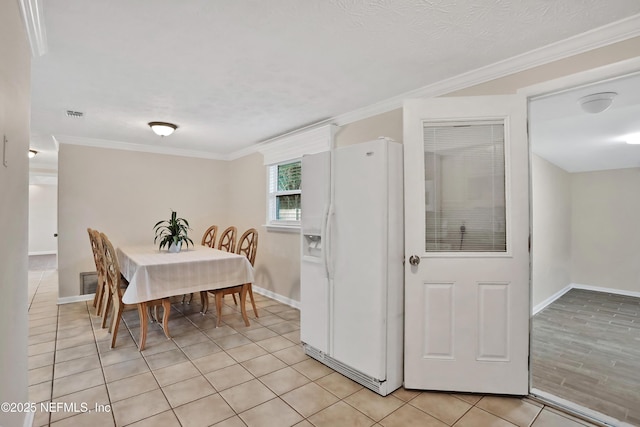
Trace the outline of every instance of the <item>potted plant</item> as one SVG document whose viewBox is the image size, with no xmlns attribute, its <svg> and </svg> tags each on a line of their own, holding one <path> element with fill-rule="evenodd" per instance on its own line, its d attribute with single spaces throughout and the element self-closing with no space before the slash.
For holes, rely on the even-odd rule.
<svg viewBox="0 0 640 427">
<path fill-rule="evenodd" d="M 190 229 L 188 221 L 182 218 L 178 218 L 176 212 L 171 210 L 171 220 L 162 220 L 155 224 L 154 229 L 155 233 L 154 244 L 160 239 L 159 249 L 162 250 L 166 245 L 169 252 L 173 252 L 175 253 L 180 251 L 182 243 L 185 242 L 188 248 L 190 242 L 193 246 L 193 242 L 187 235 L 189 229 Z"/>
</svg>

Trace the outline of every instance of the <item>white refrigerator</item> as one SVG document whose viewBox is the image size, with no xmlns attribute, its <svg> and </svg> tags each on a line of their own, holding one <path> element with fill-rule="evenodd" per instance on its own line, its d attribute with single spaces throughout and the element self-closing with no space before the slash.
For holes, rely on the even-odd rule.
<svg viewBox="0 0 640 427">
<path fill-rule="evenodd" d="M 403 254 L 404 250 L 402 145 L 385 137 L 372 141 L 338 148 L 331 151 L 302 157 L 302 177 L 301 334 L 301 339 L 306 354 L 381 395 L 387 395 L 402 385 L 403 364 L 403 297 L 404 289 Z"/>
</svg>

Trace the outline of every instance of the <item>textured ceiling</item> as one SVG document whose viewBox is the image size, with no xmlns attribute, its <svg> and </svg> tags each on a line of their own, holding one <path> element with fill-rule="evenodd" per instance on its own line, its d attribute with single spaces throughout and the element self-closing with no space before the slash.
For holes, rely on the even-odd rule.
<svg viewBox="0 0 640 427">
<path fill-rule="evenodd" d="M 32 146 L 44 151 L 42 160 L 52 148 L 52 135 L 61 142 L 78 138 L 200 151 L 223 156 L 285 132 L 318 122 L 519 54 L 639 13 L 640 2 L 636 0 L 310 0 L 181 0 L 58 0 L 43 2 L 48 53 L 32 60 Z M 169 121 L 180 126 L 173 136 L 162 138 L 155 136 L 145 124 L 150 121 Z M 84 111 L 83 119 L 67 118 L 65 110 Z"/>
</svg>

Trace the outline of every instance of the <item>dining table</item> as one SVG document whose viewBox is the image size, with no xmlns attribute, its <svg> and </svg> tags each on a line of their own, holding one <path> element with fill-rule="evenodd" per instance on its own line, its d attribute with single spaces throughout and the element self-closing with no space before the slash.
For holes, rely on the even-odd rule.
<svg viewBox="0 0 640 427">
<path fill-rule="evenodd" d="M 253 266 L 245 256 L 200 245 L 193 245 L 176 253 L 160 250 L 154 245 L 120 246 L 116 250 L 122 276 L 127 280 L 128 284 L 122 298 L 123 303 L 138 305 L 141 329 L 140 350 L 144 349 L 148 324 L 147 315 L 148 308 L 159 301 L 168 301 L 169 297 L 241 286 L 240 298 L 241 304 L 241 313 L 246 326 L 250 326 L 245 307 L 247 289 L 254 280 Z M 164 303 L 163 329 L 167 338 L 171 338 L 168 328 L 169 308 Z"/>
</svg>

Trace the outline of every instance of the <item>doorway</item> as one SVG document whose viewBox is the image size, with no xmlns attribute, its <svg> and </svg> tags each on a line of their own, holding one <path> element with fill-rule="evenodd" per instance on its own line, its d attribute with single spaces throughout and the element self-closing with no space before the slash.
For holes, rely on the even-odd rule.
<svg viewBox="0 0 640 427">
<path fill-rule="evenodd" d="M 640 72 L 533 98 L 529 107 L 531 162 L 532 232 L 532 301 L 533 311 L 531 335 L 531 393 L 543 399 L 593 418 L 617 425 L 617 420 L 635 425 L 640 423 L 640 398 L 635 391 L 640 383 L 640 290 L 638 262 L 640 229 L 635 222 L 640 212 L 637 190 L 640 186 L 640 145 L 631 144 L 635 134 L 640 138 L 637 118 L 640 113 Z M 595 94 L 604 109 L 598 112 L 584 110 Z"/>
</svg>

